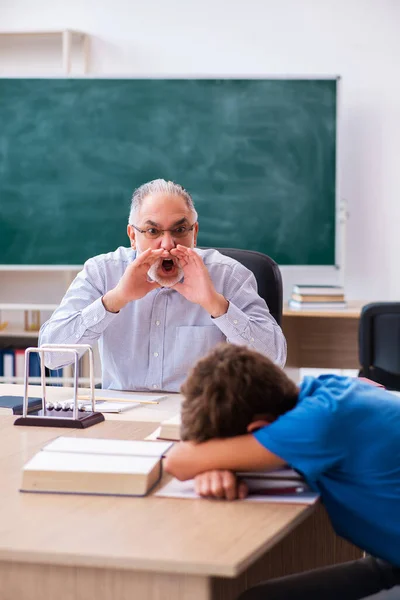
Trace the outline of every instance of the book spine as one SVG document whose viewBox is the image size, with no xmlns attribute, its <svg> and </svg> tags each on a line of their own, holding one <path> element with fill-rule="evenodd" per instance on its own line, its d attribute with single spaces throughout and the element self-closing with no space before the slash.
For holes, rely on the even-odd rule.
<svg viewBox="0 0 400 600">
<path fill-rule="evenodd" d="M 332 295 L 336 296 L 344 295 L 344 288 L 339 286 L 303 286 L 294 284 L 293 289 L 293 293 L 304 295 Z"/>
<path fill-rule="evenodd" d="M 15 375 L 15 358 L 14 351 L 8 349 L 3 351 L 3 372 L 5 380 L 5 383 L 12 383 Z"/>
<path fill-rule="evenodd" d="M 20 378 L 24 379 L 25 369 L 25 351 L 22 349 L 16 349 L 14 350 L 15 360 L 15 376 L 20 379 Z"/>
</svg>

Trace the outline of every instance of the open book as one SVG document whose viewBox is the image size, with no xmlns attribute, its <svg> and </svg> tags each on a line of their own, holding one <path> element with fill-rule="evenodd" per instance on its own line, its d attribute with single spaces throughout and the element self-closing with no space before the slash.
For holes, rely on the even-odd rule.
<svg viewBox="0 0 400 600">
<path fill-rule="evenodd" d="M 31 459 L 23 468 L 21 488 L 22 492 L 36 492 L 143 496 L 157 484 L 162 474 L 162 457 L 170 447 L 170 443 L 106 439 L 78 438 L 61 436 L 48 444 Z"/>
</svg>

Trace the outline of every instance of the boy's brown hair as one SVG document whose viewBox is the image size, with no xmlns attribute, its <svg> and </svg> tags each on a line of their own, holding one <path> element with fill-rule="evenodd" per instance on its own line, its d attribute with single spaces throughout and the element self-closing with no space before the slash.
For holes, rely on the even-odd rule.
<svg viewBox="0 0 400 600">
<path fill-rule="evenodd" d="M 298 388 L 281 369 L 265 356 L 246 347 L 224 343 L 217 346 L 205 357 L 199 360 L 180 389 L 183 395 L 181 435 L 182 439 L 200 442 L 210 439 L 231 437 L 247 433 L 247 425 L 263 416 L 272 422 L 279 416 L 292 409 L 297 404 Z"/>
</svg>

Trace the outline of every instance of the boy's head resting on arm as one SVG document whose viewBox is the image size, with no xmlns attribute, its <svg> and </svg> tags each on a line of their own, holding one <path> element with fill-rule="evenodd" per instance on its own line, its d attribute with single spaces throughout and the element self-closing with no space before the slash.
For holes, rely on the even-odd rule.
<svg viewBox="0 0 400 600">
<path fill-rule="evenodd" d="M 294 408 L 297 402 L 298 388 L 281 369 L 265 356 L 246 347 L 225 343 L 217 346 L 206 356 L 198 361 L 180 390 L 183 394 L 181 436 L 184 441 L 203 442 L 210 439 L 231 437 L 248 433 L 250 425 L 259 421 L 272 422 L 279 416 Z"/>
</svg>

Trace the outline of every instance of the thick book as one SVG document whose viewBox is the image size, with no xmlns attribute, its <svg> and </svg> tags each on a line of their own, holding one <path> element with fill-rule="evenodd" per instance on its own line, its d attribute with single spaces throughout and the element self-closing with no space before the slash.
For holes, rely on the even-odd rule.
<svg viewBox="0 0 400 600">
<path fill-rule="evenodd" d="M 0 414 L 7 414 L 22 415 L 23 411 L 23 396 L 0 396 Z M 28 413 L 34 413 L 42 408 L 42 399 L 38 397 L 28 397 Z"/>
<path fill-rule="evenodd" d="M 297 471 L 288 466 L 286 466 L 281 468 L 272 470 L 264 471 L 260 471 L 242 472 L 238 473 L 239 477 L 255 479 L 257 478 L 264 479 L 274 479 L 293 480 L 297 480 L 304 481 L 303 476 Z"/>
<path fill-rule="evenodd" d="M 162 457 L 171 445 L 167 443 L 68 437 L 62 436 L 48 444 L 31 459 L 23 468 L 20 491 L 25 492 L 108 495 L 125 496 L 144 496 L 160 481 L 162 473 Z"/>
<path fill-rule="evenodd" d="M 327 295 L 344 296 L 344 289 L 342 286 L 330 285 L 311 285 L 295 284 L 293 287 L 293 293 L 303 295 L 316 295 L 320 296 L 323 295 Z"/>
<path fill-rule="evenodd" d="M 292 293 L 292 300 L 300 302 L 345 302 L 345 295 L 316 295 L 300 294 Z"/>
<path fill-rule="evenodd" d="M 173 417 L 168 419 L 161 422 L 160 427 L 158 433 L 158 439 L 176 441 L 180 441 L 181 416 L 182 415 L 178 414 Z"/>
<path fill-rule="evenodd" d="M 301 310 L 336 310 L 340 311 L 348 307 L 346 302 L 298 302 L 294 300 L 289 300 L 288 305 L 290 309 L 302 311 Z"/>
</svg>

